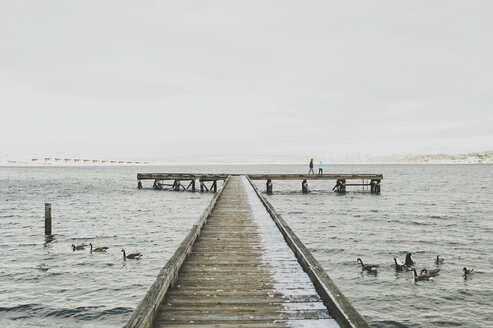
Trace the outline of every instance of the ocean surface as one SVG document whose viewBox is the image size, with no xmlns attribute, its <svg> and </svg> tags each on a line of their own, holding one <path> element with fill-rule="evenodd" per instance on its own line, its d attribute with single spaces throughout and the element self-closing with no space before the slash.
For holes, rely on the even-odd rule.
<svg viewBox="0 0 493 328">
<path fill-rule="evenodd" d="M 309 182 L 311 194 L 302 194 L 300 181 L 273 181 L 274 194 L 267 198 L 312 252 L 341 290 L 373 327 L 493 327 L 493 200 L 493 165 L 325 165 L 324 173 L 383 173 L 382 194 L 374 195 L 360 187 L 348 187 L 347 194 L 338 194 L 331 191 L 335 181 Z M 137 190 L 136 173 L 148 172 L 307 173 L 307 166 L 293 165 L 228 166 L 0 167 L 0 327 L 121 327 L 147 291 L 158 273 L 212 198 L 212 193 L 157 191 L 151 189 L 151 181 L 144 184 L 147 189 Z M 412 271 L 396 272 L 393 263 L 394 255 L 404 260 L 406 252 L 412 252 L 418 270 L 436 268 L 434 260 L 438 254 L 445 259 L 439 275 L 432 281 L 414 283 Z M 44 237 L 44 202 L 52 203 L 53 239 Z M 83 243 L 109 247 L 108 252 L 90 254 L 89 249 L 73 252 L 71 245 Z M 359 256 L 366 263 L 379 264 L 377 275 L 364 273 L 356 260 Z M 121 248 L 128 252 L 141 251 L 144 257 L 137 261 L 123 261 Z M 475 273 L 465 279 L 462 273 L 462 267 L 474 268 Z M 256 184 L 265 192 L 265 180 Z"/>
</svg>

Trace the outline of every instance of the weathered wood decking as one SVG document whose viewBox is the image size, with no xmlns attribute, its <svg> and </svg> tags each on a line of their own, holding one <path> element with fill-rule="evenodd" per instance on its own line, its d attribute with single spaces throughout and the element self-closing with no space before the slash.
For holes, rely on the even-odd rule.
<svg viewBox="0 0 493 328">
<path fill-rule="evenodd" d="M 126 327 L 320 327 L 369 327 L 364 320 L 344 297 L 309 252 L 268 203 L 249 182 L 246 177 L 233 176 L 228 178 L 213 200 L 214 205 L 206 210 L 207 217 L 202 217 L 160 274 L 146 297 L 134 312 Z"/>
</svg>

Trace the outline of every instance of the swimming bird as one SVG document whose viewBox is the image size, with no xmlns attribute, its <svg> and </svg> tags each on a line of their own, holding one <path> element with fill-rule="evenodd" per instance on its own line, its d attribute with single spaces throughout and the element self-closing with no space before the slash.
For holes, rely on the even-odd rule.
<svg viewBox="0 0 493 328">
<path fill-rule="evenodd" d="M 84 244 L 79 245 L 75 246 L 76 245 L 72 244 L 73 251 L 80 250 L 84 250 L 86 245 Z"/>
<path fill-rule="evenodd" d="M 428 271 L 425 267 L 424 269 L 422 269 L 420 273 L 423 275 L 423 274 L 427 275 L 431 277 L 433 277 L 437 275 L 438 275 L 441 270 L 442 269 L 432 269 Z"/>
<path fill-rule="evenodd" d="M 364 265 L 362 260 L 360 259 L 362 258 L 357 258 L 357 262 L 361 263 L 362 269 L 363 270 L 370 272 L 376 272 L 378 265 L 371 264 L 365 265 Z"/>
<path fill-rule="evenodd" d="M 143 255 L 139 252 L 133 253 L 126 255 L 126 253 L 124 249 L 122 249 L 121 252 L 123 252 L 123 259 L 126 260 L 127 258 L 130 259 L 141 259 L 139 258 Z"/>
<path fill-rule="evenodd" d="M 437 255 L 437 257 L 435 261 L 435 264 L 442 264 L 444 263 L 444 259 L 439 257 L 439 255 Z"/>
<path fill-rule="evenodd" d="M 418 276 L 415 268 L 413 268 L 414 276 L 414 280 L 415 282 L 419 281 L 423 281 L 434 280 L 432 279 L 434 278 L 427 274 L 421 274 Z"/>
<path fill-rule="evenodd" d="M 106 252 L 107 249 L 109 249 L 109 247 L 99 247 L 93 248 L 93 247 L 92 243 L 88 244 L 90 245 L 90 250 L 91 254 L 93 252 Z"/>
<path fill-rule="evenodd" d="M 47 264 L 43 263 L 37 266 L 38 270 L 43 271 L 47 271 L 49 270 L 49 266 Z"/>
<path fill-rule="evenodd" d="M 402 271 L 404 269 L 405 265 L 406 264 L 404 264 L 396 257 L 394 257 L 394 259 L 396 271 Z"/>
<path fill-rule="evenodd" d="M 468 269 L 465 267 L 463 268 L 464 276 L 466 276 L 473 273 L 474 271 L 474 269 Z"/>
<path fill-rule="evenodd" d="M 405 260 L 405 264 L 406 266 L 410 266 L 415 264 L 415 262 L 412 258 L 412 253 L 407 253 L 406 256 Z"/>
</svg>

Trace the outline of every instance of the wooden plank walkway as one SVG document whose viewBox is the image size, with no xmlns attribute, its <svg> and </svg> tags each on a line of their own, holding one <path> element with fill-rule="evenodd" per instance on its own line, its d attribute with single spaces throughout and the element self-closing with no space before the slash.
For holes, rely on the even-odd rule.
<svg viewBox="0 0 493 328">
<path fill-rule="evenodd" d="M 247 176 L 229 176 L 200 218 L 158 275 L 149 291 L 132 314 L 124 328 L 176 327 L 315 327 L 370 327 L 331 280 L 320 265 Z"/>
<path fill-rule="evenodd" d="M 255 220 L 246 187 L 253 188 L 245 184 L 240 177 L 232 177 L 207 221 L 189 256 L 180 270 L 175 287 L 170 290 L 161 307 L 154 322 L 154 327 L 189 327 L 193 326 L 212 327 L 288 327 L 294 322 L 312 327 L 338 327 L 337 323 L 332 319 L 310 280 L 301 267 L 278 231 L 276 236 L 281 238 L 281 243 L 266 244 L 267 236 Z M 277 229 L 271 219 L 272 228 Z M 257 206 L 263 206 L 259 200 Z"/>
</svg>

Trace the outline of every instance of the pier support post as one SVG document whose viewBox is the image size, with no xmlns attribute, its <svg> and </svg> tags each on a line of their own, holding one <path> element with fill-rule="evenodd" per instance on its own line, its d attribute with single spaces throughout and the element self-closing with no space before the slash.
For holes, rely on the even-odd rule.
<svg viewBox="0 0 493 328">
<path fill-rule="evenodd" d="M 143 187 L 141 182 L 139 179 L 138 184 L 138 189 L 142 189 Z"/>
<path fill-rule="evenodd" d="M 302 192 L 304 193 L 308 193 L 309 191 L 307 180 L 306 179 L 302 181 Z"/>
<path fill-rule="evenodd" d="M 338 179 L 336 185 L 333 189 L 334 191 L 334 188 L 337 192 L 344 193 L 346 192 L 346 180 L 344 179 Z"/>
<path fill-rule="evenodd" d="M 180 187 L 181 185 L 180 180 L 176 180 L 174 181 L 173 190 L 178 191 L 180 191 Z"/>
<path fill-rule="evenodd" d="M 162 186 L 158 179 L 155 179 L 153 186 L 154 189 L 157 190 L 162 190 Z"/>
<path fill-rule="evenodd" d="M 380 193 L 380 180 L 371 180 L 371 192 L 374 193 Z"/>
<path fill-rule="evenodd" d="M 266 190 L 267 194 L 271 195 L 273 191 L 273 185 L 271 179 L 268 179 L 266 183 Z"/>
<path fill-rule="evenodd" d="M 51 208 L 51 203 L 45 203 L 45 235 L 49 235 L 48 236 L 52 234 L 52 227 Z"/>
<path fill-rule="evenodd" d="M 204 182 L 201 180 L 199 181 L 200 185 L 200 191 L 203 192 L 205 188 Z"/>
<path fill-rule="evenodd" d="M 196 179 L 192 180 L 191 185 L 192 183 L 192 191 L 195 191 L 196 190 L 195 185 L 195 180 Z"/>
<path fill-rule="evenodd" d="M 213 185 L 213 190 L 215 194 L 217 191 L 217 180 L 214 180 Z"/>
</svg>

